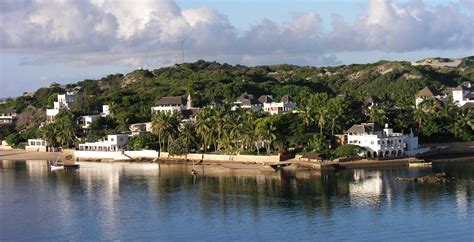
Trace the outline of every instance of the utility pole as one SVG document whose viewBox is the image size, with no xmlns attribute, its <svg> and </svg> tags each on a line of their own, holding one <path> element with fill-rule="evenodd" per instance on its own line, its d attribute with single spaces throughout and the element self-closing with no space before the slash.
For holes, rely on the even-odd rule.
<svg viewBox="0 0 474 242">
<path fill-rule="evenodd" d="M 181 51 L 182 63 L 184 63 L 184 38 L 182 38 L 180 39 L 181 43 Z"/>
</svg>

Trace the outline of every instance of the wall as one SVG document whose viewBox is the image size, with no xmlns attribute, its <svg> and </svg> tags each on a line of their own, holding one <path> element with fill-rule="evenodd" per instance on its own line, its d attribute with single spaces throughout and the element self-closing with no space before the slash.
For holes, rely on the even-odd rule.
<svg viewBox="0 0 474 242">
<path fill-rule="evenodd" d="M 34 151 L 45 152 L 47 151 L 46 146 L 25 146 L 25 150 L 28 151 Z"/>
<path fill-rule="evenodd" d="M 187 158 L 189 160 L 199 160 L 210 161 L 233 162 L 249 162 L 262 163 L 279 162 L 280 158 L 278 155 L 274 156 L 267 156 L 245 155 L 225 155 L 207 154 L 201 155 L 203 154 L 188 154 L 187 157 L 184 155 L 175 156 L 171 156 L 166 152 L 161 152 L 160 158 L 171 159 L 183 160 Z"/>
<path fill-rule="evenodd" d="M 131 151 L 123 151 L 125 152 L 118 151 L 114 152 L 96 151 L 83 151 L 75 150 L 74 153 L 75 158 L 84 159 L 105 159 L 122 160 L 126 160 L 144 158 L 158 158 L 158 152 L 153 150 Z"/>
</svg>

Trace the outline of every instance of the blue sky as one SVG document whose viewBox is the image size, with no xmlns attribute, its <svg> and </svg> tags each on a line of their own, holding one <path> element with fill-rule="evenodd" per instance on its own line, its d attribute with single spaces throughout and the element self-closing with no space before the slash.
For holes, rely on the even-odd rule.
<svg viewBox="0 0 474 242">
<path fill-rule="evenodd" d="M 0 5 L 0 80 L 1 84 L 0 97 L 17 96 L 54 82 L 69 83 L 89 78 L 99 78 L 111 73 L 126 73 L 141 66 L 152 68 L 170 65 L 180 60 L 180 39 L 184 38 L 185 61 L 194 61 L 198 59 L 248 65 L 257 65 L 286 63 L 317 66 L 373 62 L 382 59 L 412 61 L 433 56 L 458 57 L 473 55 L 474 32 L 472 27 L 474 6 L 474 0 L 449 1 L 445 0 L 392 0 L 272 0 L 255 1 L 245 0 L 175 0 L 88 0 L 27 1 L 1 0 Z"/>
</svg>

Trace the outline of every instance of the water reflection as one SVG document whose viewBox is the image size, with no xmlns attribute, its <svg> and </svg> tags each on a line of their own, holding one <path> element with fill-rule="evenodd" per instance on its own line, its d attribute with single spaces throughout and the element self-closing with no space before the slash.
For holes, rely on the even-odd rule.
<svg viewBox="0 0 474 242">
<path fill-rule="evenodd" d="M 269 233 L 271 228 L 280 228 L 281 217 L 290 222 L 284 226 L 292 229 L 288 233 L 310 226 L 314 228 L 302 234 L 314 233 L 320 236 L 338 236 L 346 220 L 353 222 L 360 232 L 373 230 L 374 223 L 368 215 L 375 213 L 383 218 L 376 223 L 398 223 L 404 230 L 402 214 L 409 217 L 420 212 L 425 216 L 442 217 L 454 213 L 463 221 L 454 220 L 449 222 L 460 226 L 451 230 L 472 226 L 473 200 L 471 183 L 437 184 L 424 184 L 402 183 L 395 181 L 395 177 L 425 175 L 442 169 L 454 176 L 473 179 L 473 164 L 457 166 L 410 169 L 405 167 L 374 169 L 347 170 L 335 173 L 323 173 L 303 170 L 275 172 L 270 170 L 238 169 L 199 165 L 192 166 L 167 164 L 137 163 L 81 163 L 81 168 L 75 171 L 49 171 L 45 161 L 0 161 L 1 175 L 0 206 L 12 209 L 0 211 L 2 219 L 0 226 L 15 231 L 4 238 L 0 234 L 0 240 L 19 239 L 34 239 L 15 227 L 20 222 L 35 228 L 35 232 L 41 240 L 54 239 L 90 240 L 95 239 L 113 240 L 118 238 L 143 239 L 140 235 L 152 234 L 163 239 L 192 239 L 195 234 L 209 235 L 202 228 L 202 223 L 213 229 L 227 231 L 238 239 L 246 236 L 232 233 L 240 229 L 259 234 L 254 225 L 265 225 L 264 232 Z M 61 231 L 50 234 L 49 226 L 61 224 Z M 196 177 L 189 175 L 192 168 L 197 169 L 200 175 Z M 384 236 L 389 232 L 383 228 L 379 228 Z M 434 227 L 439 225 L 422 220 Z M 46 217 L 48 222 L 39 223 Z M 170 233 L 179 237 L 169 237 Z"/>
</svg>

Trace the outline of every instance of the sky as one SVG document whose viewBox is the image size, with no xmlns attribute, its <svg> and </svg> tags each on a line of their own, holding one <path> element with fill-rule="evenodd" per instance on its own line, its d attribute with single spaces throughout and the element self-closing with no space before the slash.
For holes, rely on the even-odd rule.
<svg viewBox="0 0 474 242">
<path fill-rule="evenodd" d="M 86 79 L 95 79 L 114 73 L 126 73 L 140 67 L 153 69 L 182 62 L 182 52 L 186 63 L 201 59 L 224 63 L 254 66 L 286 63 L 290 64 L 320 66 L 375 62 L 379 60 L 400 60 L 413 61 L 436 56 L 454 58 L 474 55 L 474 0 L 243 0 L 0 0 L 0 97 L 13 97 L 46 86 L 53 82 L 70 83 Z"/>
</svg>

